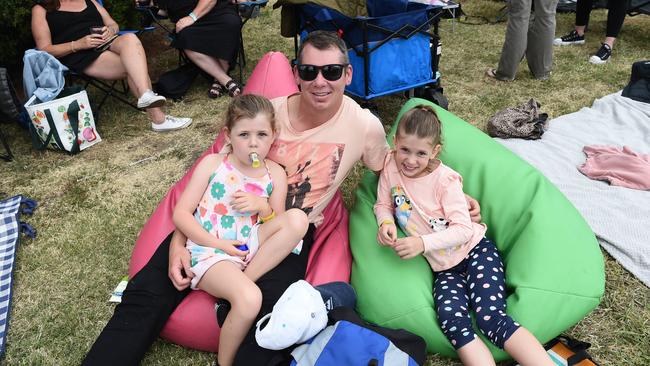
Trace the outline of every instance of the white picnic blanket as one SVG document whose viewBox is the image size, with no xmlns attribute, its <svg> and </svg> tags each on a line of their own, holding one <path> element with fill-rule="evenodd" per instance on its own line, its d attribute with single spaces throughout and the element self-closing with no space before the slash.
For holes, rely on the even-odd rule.
<svg viewBox="0 0 650 366">
<path fill-rule="evenodd" d="M 621 96 L 619 92 L 596 100 L 591 108 L 583 108 L 576 112 L 550 120 L 548 128 L 540 140 L 531 141 L 518 139 L 495 139 L 538 169 L 565 194 L 587 221 L 596 235 L 602 247 L 607 251 L 628 270 L 643 282 L 646 286 L 650 287 L 650 191 L 635 190 L 616 186 L 610 186 L 607 182 L 592 180 L 578 171 L 577 167 L 585 162 L 586 158 L 582 150 L 585 145 L 599 145 L 628 146 L 635 152 L 646 154 L 650 153 L 650 104 L 635 101 Z"/>
</svg>

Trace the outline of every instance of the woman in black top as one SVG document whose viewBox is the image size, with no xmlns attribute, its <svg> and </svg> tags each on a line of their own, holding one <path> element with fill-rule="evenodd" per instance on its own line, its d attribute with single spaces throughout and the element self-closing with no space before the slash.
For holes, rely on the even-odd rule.
<svg viewBox="0 0 650 366">
<path fill-rule="evenodd" d="M 128 34 L 116 37 L 104 51 L 94 50 L 115 36 L 119 29 L 117 24 L 103 7 L 93 0 L 44 0 L 32 8 L 31 28 L 37 48 L 50 54 L 74 71 L 96 78 L 108 80 L 117 80 L 126 78 L 132 92 L 138 100 L 138 107 L 146 110 L 152 122 L 152 130 L 162 132 L 186 127 L 193 121 L 189 118 L 179 118 L 165 115 L 160 107 L 165 103 L 165 98 L 154 93 L 151 88 L 145 52 L 137 36 Z M 90 27 L 101 27 L 101 34 L 90 34 Z"/>
<path fill-rule="evenodd" d="M 227 73 L 238 52 L 241 32 L 241 21 L 236 0 L 156 0 L 156 4 L 167 10 L 170 20 L 176 23 L 176 36 L 171 46 L 182 50 L 192 62 L 214 78 L 214 82 L 210 88 L 207 96 L 214 98 L 227 94 L 234 96 L 241 94 L 241 86 L 231 78 Z"/>
</svg>

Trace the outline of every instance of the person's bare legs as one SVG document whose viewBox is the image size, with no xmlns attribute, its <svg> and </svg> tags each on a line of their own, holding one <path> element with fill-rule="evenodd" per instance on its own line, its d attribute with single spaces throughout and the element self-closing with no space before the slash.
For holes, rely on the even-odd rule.
<svg viewBox="0 0 650 366">
<path fill-rule="evenodd" d="M 227 73 L 229 62 L 204 54 L 186 49 L 184 51 L 188 58 L 201 69 L 206 72 L 222 85 L 224 85 L 232 79 Z"/>
<path fill-rule="evenodd" d="M 139 39 L 135 34 L 126 34 L 117 38 L 111 45 L 109 49 L 120 57 L 123 66 L 127 73 L 132 79 L 136 88 L 133 92 L 136 93 L 136 98 L 138 98 L 147 90 L 151 90 L 151 83 L 148 72 L 148 67 L 145 52 Z"/>
<path fill-rule="evenodd" d="M 89 66 L 83 71 L 86 75 L 100 79 L 107 80 L 119 80 L 127 78 L 127 82 L 132 93 L 138 99 L 142 93 L 138 91 L 141 86 L 139 87 L 134 79 L 131 78 L 122 62 L 121 56 L 111 51 L 105 51 Z M 161 123 L 164 121 L 165 115 L 161 108 L 150 108 L 146 110 L 149 117 L 154 123 Z M 148 75 L 146 75 L 147 81 L 148 79 Z"/>
<path fill-rule="evenodd" d="M 576 24 L 575 29 L 578 34 L 578 35 L 583 36 L 585 32 L 586 26 L 577 26 Z"/>
<path fill-rule="evenodd" d="M 616 40 L 616 37 L 606 37 L 604 41 L 604 43 L 608 44 L 610 47 L 610 49 L 613 49 L 614 44 Z"/>
<path fill-rule="evenodd" d="M 504 344 L 504 350 L 509 354 L 522 366 L 554 366 L 555 364 L 537 339 L 526 329 L 522 327 L 519 327 Z"/>
<path fill-rule="evenodd" d="M 308 219 L 305 213 L 298 209 L 291 209 L 261 225 L 258 230 L 258 235 L 260 246 L 255 256 L 244 270 L 244 274 L 253 282 L 257 281 L 260 277 L 278 265 L 282 260 L 288 256 L 304 236 L 308 228 Z"/>
<path fill-rule="evenodd" d="M 231 305 L 231 309 L 227 316 L 221 329 L 217 358 L 219 365 L 224 366 L 232 365 L 235 355 L 245 336 L 253 324 L 261 306 L 262 294 L 259 288 L 233 263 L 226 261 L 222 261 L 212 266 L 204 275 L 197 287 L 216 297 L 228 300 Z"/>
<path fill-rule="evenodd" d="M 495 365 L 494 360 L 489 350 L 480 338 L 476 337 L 475 339 L 463 346 L 457 350 L 458 355 L 463 365 L 468 366 L 488 366 Z"/>
</svg>

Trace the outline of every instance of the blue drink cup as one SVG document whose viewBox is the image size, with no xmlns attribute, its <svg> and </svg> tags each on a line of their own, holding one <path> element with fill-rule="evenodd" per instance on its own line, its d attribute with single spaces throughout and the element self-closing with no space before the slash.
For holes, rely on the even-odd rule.
<svg viewBox="0 0 650 366">
<path fill-rule="evenodd" d="M 247 245 L 245 244 L 240 245 L 234 246 L 239 250 L 244 251 L 248 251 L 249 249 Z"/>
</svg>

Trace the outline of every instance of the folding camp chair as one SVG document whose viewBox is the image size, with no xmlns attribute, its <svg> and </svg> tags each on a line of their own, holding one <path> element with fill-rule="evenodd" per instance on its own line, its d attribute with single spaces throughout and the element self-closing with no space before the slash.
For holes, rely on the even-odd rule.
<svg viewBox="0 0 650 366">
<path fill-rule="evenodd" d="M 245 25 L 250 19 L 258 16 L 261 8 L 266 6 L 269 0 L 254 0 L 239 3 L 239 13 L 242 19 L 241 29 L 240 34 L 240 39 L 239 52 L 236 60 L 235 61 L 238 67 L 239 73 L 239 81 L 242 86 L 244 84 L 243 75 L 243 69 L 246 65 L 246 59 L 244 42 L 243 33 L 243 29 Z"/>
<path fill-rule="evenodd" d="M 439 67 L 440 53 L 439 20 L 446 12 L 446 7 L 458 5 L 450 1 L 444 5 L 428 5 L 404 0 L 391 2 L 372 0 L 366 2 L 369 16 L 359 16 L 351 17 L 331 8 L 309 2 L 298 6 L 297 16 L 298 34 L 293 38 L 297 56 L 298 45 L 297 36 L 303 37 L 315 30 L 325 30 L 337 32 L 347 45 L 350 62 L 354 70 L 351 84 L 346 87 L 346 92 L 363 100 L 365 105 L 372 106 L 368 101 L 381 96 L 403 92 L 428 99 L 445 108 L 448 102 L 441 92 Z"/>
</svg>

